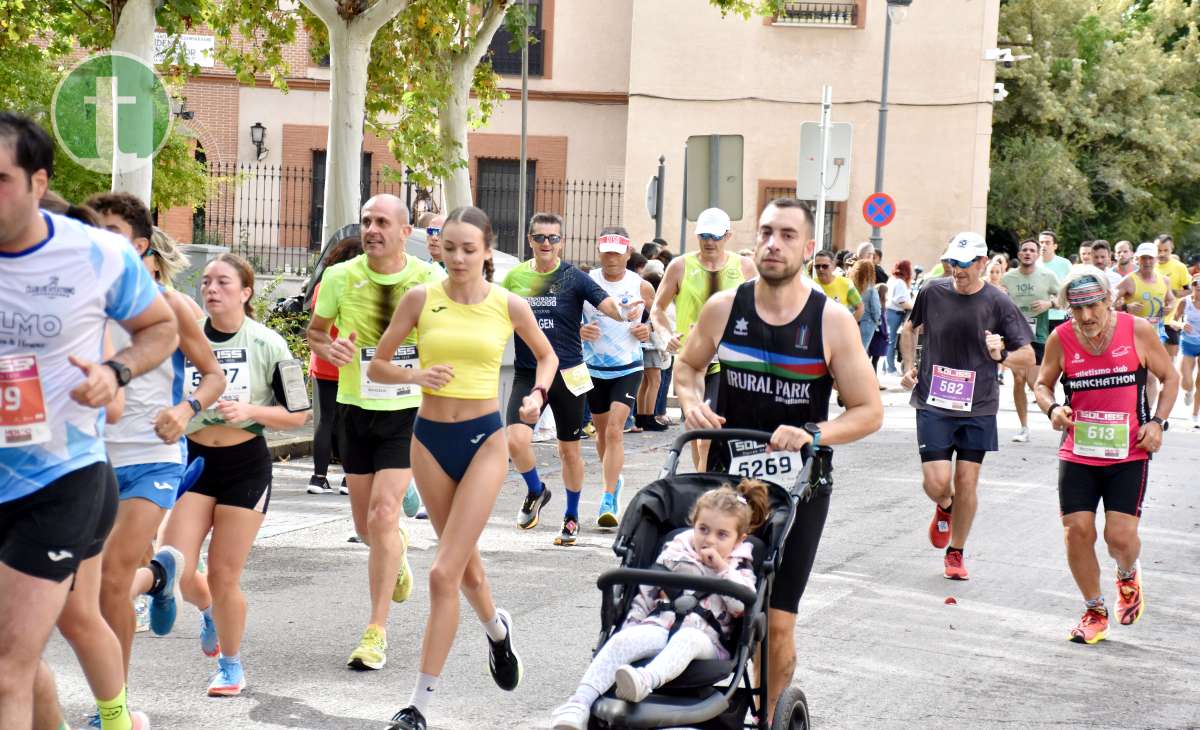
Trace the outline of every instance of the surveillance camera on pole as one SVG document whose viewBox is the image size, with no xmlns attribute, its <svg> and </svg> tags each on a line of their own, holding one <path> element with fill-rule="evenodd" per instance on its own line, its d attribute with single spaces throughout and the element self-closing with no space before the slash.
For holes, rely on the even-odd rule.
<svg viewBox="0 0 1200 730">
<path fill-rule="evenodd" d="M 993 85 L 993 100 L 996 102 L 1003 101 L 1009 94 L 1005 87 L 1005 83 L 998 82 Z"/>
</svg>

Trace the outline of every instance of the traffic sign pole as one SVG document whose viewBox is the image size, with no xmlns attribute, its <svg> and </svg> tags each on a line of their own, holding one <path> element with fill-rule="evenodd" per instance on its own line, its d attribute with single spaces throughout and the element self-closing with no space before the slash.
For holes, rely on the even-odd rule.
<svg viewBox="0 0 1200 730">
<path fill-rule="evenodd" d="M 818 249 L 825 249 L 825 211 L 827 191 L 826 168 L 829 146 L 832 86 L 824 85 L 822 95 L 821 138 L 821 152 L 819 162 L 819 186 L 815 222 L 814 238 Z"/>
</svg>

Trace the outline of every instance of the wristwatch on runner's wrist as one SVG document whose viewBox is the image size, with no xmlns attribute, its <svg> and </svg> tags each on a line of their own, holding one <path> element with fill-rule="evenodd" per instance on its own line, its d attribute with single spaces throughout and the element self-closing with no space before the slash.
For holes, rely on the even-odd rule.
<svg viewBox="0 0 1200 730">
<path fill-rule="evenodd" d="M 132 379 L 132 373 L 128 367 L 117 361 L 109 359 L 102 364 L 110 368 L 115 374 L 118 387 L 125 387 Z"/>
<path fill-rule="evenodd" d="M 193 415 L 198 415 L 202 409 L 200 402 L 195 398 L 191 396 L 186 398 L 186 402 L 191 408 L 193 412 Z"/>
<path fill-rule="evenodd" d="M 1167 420 L 1157 416 L 1150 418 L 1152 422 L 1159 424 L 1163 432 L 1166 432 L 1169 428 L 1169 423 Z"/>
<path fill-rule="evenodd" d="M 803 430 L 809 433 L 812 438 L 812 446 L 815 447 L 819 446 L 821 431 L 819 424 L 812 422 L 804 423 Z"/>
</svg>

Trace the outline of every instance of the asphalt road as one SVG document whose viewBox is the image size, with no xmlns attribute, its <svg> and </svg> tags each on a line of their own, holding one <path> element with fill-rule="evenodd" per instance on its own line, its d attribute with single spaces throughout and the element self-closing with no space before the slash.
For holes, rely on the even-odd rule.
<svg viewBox="0 0 1200 730">
<path fill-rule="evenodd" d="M 888 393 L 885 428 L 862 443 L 837 448 L 834 503 L 797 628 L 798 672 L 818 728 L 1015 728 L 1200 728 L 1200 495 L 1200 432 L 1179 418 L 1153 465 L 1141 532 L 1147 613 L 1135 627 L 1114 626 L 1108 640 L 1090 648 L 1065 641 L 1083 608 L 1066 566 L 1057 511 L 1055 437 L 1037 414 L 1030 444 L 1011 444 L 1016 414 L 1001 413 L 1001 450 L 984 463 L 980 509 L 966 554 L 971 581 L 959 584 L 941 578 L 941 557 L 925 536 L 932 507 L 922 493 L 913 418 L 903 393 Z M 310 463 L 299 461 L 277 465 L 272 507 L 243 577 L 251 614 L 243 655 L 250 687 L 239 699 L 209 699 L 203 694 L 214 663 L 199 652 L 197 613 L 186 605 L 171 637 L 137 636 L 130 684 L 133 703 L 150 714 L 155 728 L 305 728 L 314 730 L 376 728 L 409 700 L 428 603 L 423 581 L 434 554 L 434 536 L 427 522 L 410 521 L 418 588 L 409 603 L 394 607 L 389 628 L 389 663 L 381 672 L 354 673 L 343 665 L 364 627 L 366 616 L 366 549 L 347 542 L 351 529 L 347 497 L 306 495 Z M 510 478 L 480 543 L 498 601 L 515 619 L 514 637 L 527 669 L 520 689 L 502 693 L 489 680 L 484 636 L 464 601 L 462 626 L 429 719 L 435 728 L 546 728 L 550 710 L 569 695 L 586 666 L 599 624 L 595 576 L 615 564 L 609 534 L 592 526 L 598 503 L 594 447 L 585 441 L 589 480 L 583 500 L 586 525 L 576 548 L 553 547 L 563 502 L 557 476 L 548 480 L 558 491 L 538 529 L 523 533 L 512 526 L 523 492 L 518 476 Z M 76 726 L 89 708 L 90 695 L 69 648 L 56 636 L 47 650 L 68 715 Z M 669 433 L 627 436 L 626 491 L 655 479 Z M 558 473 L 552 446 L 541 445 L 538 452 L 544 474 Z M 1108 601 L 1115 602 L 1112 562 L 1102 559 Z"/>
</svg>

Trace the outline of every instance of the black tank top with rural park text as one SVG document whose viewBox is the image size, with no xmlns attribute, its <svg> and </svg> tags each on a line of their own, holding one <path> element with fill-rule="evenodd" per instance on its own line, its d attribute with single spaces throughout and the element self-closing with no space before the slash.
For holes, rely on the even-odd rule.
<svg viewBox="0 0 1200 730">
<path fill-rule="evenodd" d="M 822 325 L 826 296 L 815 288 L 811 289 L 805 306 L 794 320 L 782 326 L 769 325 L 758 316 L 754 300 L 754 281 L 738 286 L 727 324 L 718 347 L 718 358 L 721 365 L 718 406 L 727 428 L 751 428 L 770 432 L 781 425 L 801 427 L 806 423 L 826 421 L 833 382 L 825 360 Z"/>
</svg>

